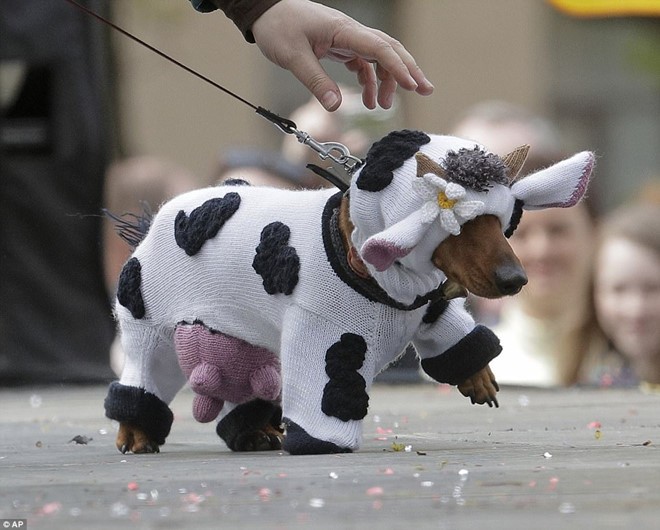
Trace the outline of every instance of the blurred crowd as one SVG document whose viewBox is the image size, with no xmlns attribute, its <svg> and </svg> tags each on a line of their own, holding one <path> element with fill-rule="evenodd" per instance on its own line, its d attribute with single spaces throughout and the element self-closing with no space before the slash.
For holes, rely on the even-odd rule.
<svg viewBox="0 0 660 530">
<path fill-rule="evenodd" d="M 615 211 L 602 212 L 590 196 L 573 208 L 526 211 L 509 241 L 527 273 L 529 282 L 518 296 L 495 301 L 472 298 L 469 302 L 477 320 L 490 324 L 502 342 L 503 353 L 490 364 L 500 384 L 551 388 L 584 385 L 603 387 L 643 384 L 646 390 L 660 383 L 657 370 L 660 365 L 660 206 L 656 180 L 620 205 Z M 532 146 L 522 173 L 530 173 L 565 157 L 558 132 L 552 122 L 507 102 L 493 101 L 480 104 L 469 110 L 454 129 L 456 135 L 480 142 L 497 154 L 503 155 L 525 142 Z"/>
</svg>

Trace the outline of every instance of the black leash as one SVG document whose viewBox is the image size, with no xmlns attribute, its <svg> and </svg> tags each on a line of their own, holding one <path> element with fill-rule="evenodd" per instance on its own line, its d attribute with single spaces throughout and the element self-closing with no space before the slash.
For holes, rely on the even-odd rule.
<svg viewBox="0 0 660 530">
<path fill-rule="evenodd" d="M 300 142 L 314 150 L 322 160 L 330 159 L 344 169 L 348 175 L 349 179 L 353 172 L 362 164 L 362 160 L 351 155 L 347 147 L 337 142 L 318 142 L 306 132 L 298 130 L 296 124 L 291 120 L 280 116 L 260 106 L 255 105 L 244 98 L 158 49 L 85 6 L 74 0 L 64 0 L 79 9 L 168 61 L 172 63 L 251 108 L 258 114 L 273 124 L 281 131 L 287 134 L 294 134 Z M 349 185 L 347 180 L 323 170 L 315 172 L 345 192 Z"/>
</svg>

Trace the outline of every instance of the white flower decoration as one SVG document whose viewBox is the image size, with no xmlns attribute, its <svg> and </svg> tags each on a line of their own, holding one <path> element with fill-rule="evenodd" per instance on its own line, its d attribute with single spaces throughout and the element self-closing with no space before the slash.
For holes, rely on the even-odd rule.
<svg viewBox="0 0 660 530">
<path fill-rule="evenodd" d="M 484 211 L 484 201 L 465 200 L 466 191 L 463 186 L 446 180 L 434 174 L 428 173 L 413 180 L 413 189 L 426 201 L 422 206 L 422 222 L 430 225 L 439 215 L 442 228 L 453 235 L 459 235 L 461 228 L 461 224 L 478 216 Z"/>
</svg>

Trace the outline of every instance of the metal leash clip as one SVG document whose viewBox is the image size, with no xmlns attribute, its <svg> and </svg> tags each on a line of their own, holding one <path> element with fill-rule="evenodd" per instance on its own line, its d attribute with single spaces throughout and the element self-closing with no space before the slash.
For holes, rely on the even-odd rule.
<svg viewBox="0 0 660 530">
<path fill-rule="evenodd" d="M 361 159 L 350 154 L 349 149 L 343 144 L 336 142 L 318 142 L 306 132 L 294 129 L 293 133 L 297 138 L 300 143 L 308 146 L 316 152 L 322 160 L 330 159 L 343 168 L 349 176 L 363 163 Z"/>
<path fill-rule="evenodd" d="M 299 130 L 293 121 L 282 117 L 262 107 L 257 107 L 256 112 L 271 122 L 282 132 L 295 135 L 298 141 L 314 150 L 322 160 L 330 159 L 345 171 L 346 177 L 334 174 L 330 168 L 326 169 L 308 163 L 307 167 L 323 178 L 327 180 L 344 192 L 349 188 L 352 175 L 363 163 L 361 159 L 352 155 L 346 146 L 338 142 L 318 142 L 309 133 Z"/>
</svg>

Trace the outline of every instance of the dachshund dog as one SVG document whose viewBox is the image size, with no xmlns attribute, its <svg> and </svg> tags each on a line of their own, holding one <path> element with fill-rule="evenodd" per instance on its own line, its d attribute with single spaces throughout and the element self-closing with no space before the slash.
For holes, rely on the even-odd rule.
<svg viewBox="0 0 660 530">
<path fill-rule="evenodd" d="M 468 292 L 491 299 L 518 293 L 528 279 L 506 239 L 515 229 L 524 209 L 574 206 L 584 195 L 594 164 L 593 153 L 584 152 L 523 178 L 517 177 L 529 147 L 524 146 L 501 158 L 482 146 L 459 138 L 408 130 L 392 132 L 372 146 L 345 193 L 330 190 L 294 191 L 248 186 L 244 181 L 188 192 L 163 205 L 119 277 L 116 311 L 127 361 L 120 380 L 111 385 L 105 403 L 107 416 L 120 422 L 117 446 L 123 452 L 157 452 L 169 433 L 173 417 L 168 405 L 187 380 L 194 391 L 193 414 L 200 422 L 218 420 L 216 431 L 232 450 L 283 449 L 295 455 L 354 451 L 360 446 L 362 422 L 368 407 L 368 391 L 375 375 L 413 343 L 424 371 L 436 380 L 454 385 L 474 403 L 497 405 L 497 383 L 488 363 L 502 351 L 497 338 L 487 327 L 476 324 L 463 305 Z"/>
</svg>

